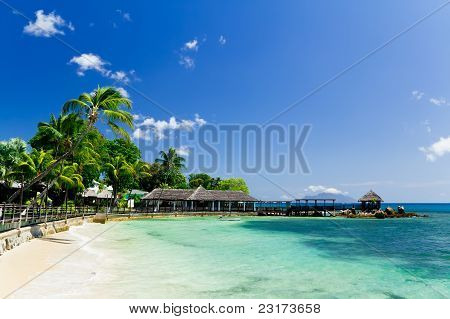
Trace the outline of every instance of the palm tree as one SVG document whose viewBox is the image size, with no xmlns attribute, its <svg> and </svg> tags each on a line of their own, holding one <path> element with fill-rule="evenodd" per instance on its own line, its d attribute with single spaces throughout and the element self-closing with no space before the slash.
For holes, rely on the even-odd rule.
<svg viewBox="0 0 450 319">
<path fill-rule="evenodd" d="M 68 158 L 81 143 L 100 118 L 117 134 L 125 138 L 129 138 L 127 131 L 120 125 L 124 124 L 132 129 L 133 125 L 133 118 L 130 112 L 123 109 L 123 107 L 131 110 L 131 101 L 127 98 L 122 96 L 120 92 L 116 89 L 111 87 L 98 87 L 93 93 L 83 93 L 76 99 L 72 99 L 66 102 L 63 106 L 63 114 L 68 114 L 72 113 L 83 119 L 87 119 L 87 126 L 85 130 L 79 133 L 74 141 L 61 156 L 60 156 L 43 172 L 31 180 L 28 184 L 24 186 L 24 191 L 44 178 L 61 162 Z M 15 192 L 7 201 L 10 202 L 18 196 L 20 192 Z"/>
<path fill-rule="evenodd" d="M 64 154 L 66 150 L 72 146 L 75 139 L 85 126 L 85 121 L 75 114 L 60 115 L 57 119 L 52 113 L 49 122 L 42 122 L 38 123 L 38 130 L 35 136 L 29 142 L 33 148 L 40 149 L 53 150 L 55 155 L 58 156 Z"/>
<path fill-rule="evenodd" d="M 12 174 L 17 177 L 21 182 L 20 195 L 20 205 L 24 204 L 23 203 L 24 184 L 26 180 L 30 179 L 39 174 L 52 162 L 51 152 L 46 152 L 43 150 L 39 150 L 33 149 L 30 155 L 24 152 L 22 155 L 22 160 L 17 164 L 15 169 Z"/>
<path fill-rule="evenodd" d="M 151 176 L 150 169 L 150 165 L 142 160 L 138 160 L 133 163 L 129 165 L 130 170 L 129 170 L 131 177 L 135 180 L 135 184 L 139 184 L 142 179 L 146 177 L 150 177 Z M 130 186 L 129 195 L 128 197 L 132 196 L 131 195 L 132 189 Z"/>
<path fill-rule="evenodd" d="M 160 151 L 160 158 L 155 160 L 158 163 L 160 163 L 163 169 L 164 181 L 166 185 L 168 183 L 168 179 L 176 173 L 182 170 L 186 166 L 184 165 L 185 159 L 179 156 L 174 147 L 170 147 L 168 152 Z"/>
<path fill-rule="evenodd" d="M 65 192 L 64 199 L 66 214 L 65 218 L 67 221 L 68 207 L 68 196 L 70 190 L 75 190 L 75 193 L 84 189 L 83 180 L 81 175 L 77 173 L 79 167 L 77 163 L 70 164 L 72 165 L 63 166 L 59 174 L 56 179 L 56 183 L 55 184 L 56 188 L 63 190 Z"/>
<path fill-rule="evenodd" d="M 128 164 L 122 156 L 118 156 L 113 158 L 109 162 L 105 164 L 105 172 L 107 183 L 111 185 L 113 189 L 113 194 L 110 207 L 113 208 L 115 204 L 117 195 L 120 187 L 121 187 L 121 182 L 128 177 L 133 176 L 133 170 L 129 163 Z"/>
</svg>

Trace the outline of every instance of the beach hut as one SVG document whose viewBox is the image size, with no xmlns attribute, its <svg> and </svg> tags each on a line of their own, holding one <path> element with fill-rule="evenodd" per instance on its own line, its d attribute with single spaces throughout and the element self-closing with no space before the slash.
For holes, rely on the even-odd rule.
<svg viewBox="0 0 450 319">
<path fill-rule="evenodd" d="M 383 201 L 381 197 L 372 190 L 370 190 L 370 191 L 361 197 L 358 201 L 361 202 L 361 211 L 365 211 L 378 210 L 381 208 L 381 204 Z"/>
<path fill-rule="evenodd" d="M 152 206 L 154 211 L 173 211 L 177 210 L 186 211 L 254 211 L 257 200 L 241 191 L 207 190 L 201 186 L 195 189 L 155 189 L 150 193 L 143 197 L 142 200 L 146 201 L 146 206 Z"/>
</svg>

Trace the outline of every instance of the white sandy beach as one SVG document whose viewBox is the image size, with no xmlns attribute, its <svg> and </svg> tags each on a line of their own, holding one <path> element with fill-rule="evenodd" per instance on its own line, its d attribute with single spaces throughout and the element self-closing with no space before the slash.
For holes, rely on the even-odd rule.
<svg viewBox="0 0 450 319">
<path fill-rule="evenodd" d="M 40 280 L 47 271 L 55 271 L 59 265 L 71 261 L 68 259 L 80 257 L 80 254 L 86 253 L 87 245 L 82 247 L 86 242 L 95 237 L 104 230 L 104 225 L 94 224 L 86 224 L 82 226 L 72 226 L 69 231 L 59 233 L 42 238 L 34 239 L 6 252 L 4 255 L 0 256 L 0 297 L 4 298 L 20 296 L 23 291 L 27 291 L 34 281 Z"/>
</svg>

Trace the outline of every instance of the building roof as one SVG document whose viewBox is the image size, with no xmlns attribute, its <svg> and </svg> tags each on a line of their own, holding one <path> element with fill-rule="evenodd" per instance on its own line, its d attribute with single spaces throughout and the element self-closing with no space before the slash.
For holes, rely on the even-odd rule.
<svg viewBox="0 0 450 319">
<path fill-rule="evenodd" d="M 372 190 L 371 190 L 363 196 L 357 201 L 361 202 L 365 202 L 376 201 L 383 202 L 382 198 Z"/>
<path fill-rule="evenodd" d="M 232 201 L 253 202 L 257 200 L 241 191 L 233 191 L 211 190 L 206 190 L 201 186 L 194 190 L 192 189 L 155 189 L 150 193 L 143 197 L 142 199 L 147 200 L 184 200 L 207 201 Z"/>
<path fill-rule="evenodd" d="M 113 197 L 112 192 L 108 191 L 107 189 L 103 189 L 100 193 L 97 194 L 97 198 L 102 199 L 109 199 Z"/>
<path fill-rule="evenodd" d="M 130 193 L 133 195 L 146 195 L 149 193 L 146 191 L 139 190 L 137 189 L 133 189 Z"/>
<path fill-rule="evenodd" d="M 108 199 L 112 198 L 112 192 L 109 191 L 105 189 L 98 193 L 94 190 L 90 189 L 88 189 L 83 192 L 82 197 L 87 198 L 95 198 L 104 199 Z"/>
<path fill-rule="evenodd" d="M 83 192 L 82 197 L 89 198 L 87 197 L 97 198 L 97 194 L 95 190 L 91 189 L 87 189 Z"/>
</svg>

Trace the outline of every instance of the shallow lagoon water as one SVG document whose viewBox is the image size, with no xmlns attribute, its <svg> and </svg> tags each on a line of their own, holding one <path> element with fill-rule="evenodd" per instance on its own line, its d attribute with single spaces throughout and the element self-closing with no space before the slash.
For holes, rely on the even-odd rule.
<svg viewBox="0 0 450 319">
<path fill-rule="evenodd" d="M 43 292 L 45 297 L 142 298 L 448 298 L 450 294 L 450 213 L 431 213 L 429 218 L 421 218 L 386 220 L 373 220 L 326 218 L 294 218 L 248 217 L 235 221 L 221 221 L 214 217 L 155 219 L 110 223 L 101 227 L 110 229 L 78 253 L 36 280 L 15 297 L 34 297 Z M 94 230 L 94 224 L 75 231 L 80 235 L 90 236 L 86 232 Z"/>
</svg>

